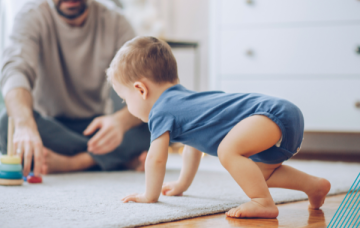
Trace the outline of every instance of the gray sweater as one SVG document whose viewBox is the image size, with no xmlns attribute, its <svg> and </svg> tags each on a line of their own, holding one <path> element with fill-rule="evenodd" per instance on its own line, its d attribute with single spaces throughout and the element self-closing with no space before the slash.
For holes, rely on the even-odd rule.
<svg viewBox="0 0 360 228">
<path fill-rule="evenodd" d="M 84 118 L 104 114 L 109 104 L 109 91 L 110 87 L 106 80 L 105 72 L 117 50 L 127 41 L 134 37 L 134 32 L 129 23 L 117 9 L 110 9 L 96 1 L 90 1 L 88 18 L 82 27 L 72 27 L 62 20 L 56 11 L 52 0 L 38 0 L 26 4 L 16 17 L 13 30 L 10 39 L 10 45 L 3 51 L 3 60 L 1 67 L 0 85 L 4 97 L 11 90 L 15 88 L 25 88 L 32 92 L 34 103 L 34 109 L 46 116 L 76 118 Z"/>
</svg>

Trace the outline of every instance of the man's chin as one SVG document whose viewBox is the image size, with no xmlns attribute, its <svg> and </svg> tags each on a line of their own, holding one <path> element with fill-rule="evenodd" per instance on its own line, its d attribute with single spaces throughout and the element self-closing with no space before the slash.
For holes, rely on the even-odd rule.
<svg viewBox="0 0 360 228">
<path fill-rule="evenodd" d="M 59 10 L 57 10 L 58 12 L 61 16 L 66 18 L 67 19 L 71 20 L 75 19 L 79 17 L 85 12 L 86 8 L 85 9 L 75 13 L 69 13 Z"/>
<path fill-rule="evenodd" d="M 56 9 L 59 14 L 60 15 L 65 18 L 71 20 L 75 19 L 79 17 L 85 12 L 88 7 L 86 6 L 88 5 L 83 3 L 83 4 L 77 7 L 71 7 L 64 9 L 62 9 L 61 5 L 66 3 L 60 3 L 60 4 L 56 6 Z"/>
</svg>

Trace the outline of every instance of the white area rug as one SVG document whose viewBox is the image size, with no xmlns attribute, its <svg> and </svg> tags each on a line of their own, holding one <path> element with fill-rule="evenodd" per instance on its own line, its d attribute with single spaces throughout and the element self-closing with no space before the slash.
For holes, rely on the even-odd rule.
<svg viewBox="0 0 360 228">
<path fill-rule="evenodd" d="M 104 173 L 94 172 L 59 175 L 51 175 L 43 177 L 44 183 L 40 185 L 31 185 L 27 183 L 20 187 L 8 187 L 0 186 L 0 227 L 129 227 L 159 223 L 221 212 L 248 201 L 247 197 L 231 177 L 220 165 L 217 158 L 207 156 L 203 160 L 199 171 L 192 185 L 183 197 L 167 197 L 161 196 L 159 202 L 154 204 L 121 203 L 120 199 L 131 193 L 144 191 L 144 177 L 143 173 L 127 172 L 114 172 Z M 331 194 L 347 192 L 360 170 L 360 164 L 333 162 L 293 161 L 286 162 L 287 164 L 311 174 L 327 178 L 332 184 Z M 306 195 L 301 192 L 281 189 L 271 189 L 272 196 L 277 203 L 287 202 L 306 199 Z M 168 170 L 166 174 L 166 181 L 177 179 L 181 165 L 181 157 L 174 155 L 169 158 Z"/>
</svg>

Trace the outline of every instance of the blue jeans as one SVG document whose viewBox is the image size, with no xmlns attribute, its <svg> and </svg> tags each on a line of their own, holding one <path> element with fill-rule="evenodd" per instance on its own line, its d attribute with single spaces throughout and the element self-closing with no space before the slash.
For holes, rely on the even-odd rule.
<svg viewBox="0 0 360 228">
<path fill-rule="evenodd" d="M 95 117 L 84 119 L 52 118 L 41 116 L 38 112 L 34 111 L 34 116 L 44 146 L 49 149 L 59 154 L 71 156 L 87 151 L 87 143 L 92 136 L 84 136 L 83 132 Z M 100 168 L 105 171 L 125 169 L 125 164 L 140 155 L 143 151 L 148 150 L 150 143 L 150 133 L 147 124 L 142 124 L 131 129 L 125 133 L 122 143 L 112 152 L 102 155 L 96 155 L 89 153 Z M 1 111 L 0 118 L 0 149 L 2 153 L 6 153 L 7 149 L 7 133 L 8 117 L 5 109 Z"/>
</svg>

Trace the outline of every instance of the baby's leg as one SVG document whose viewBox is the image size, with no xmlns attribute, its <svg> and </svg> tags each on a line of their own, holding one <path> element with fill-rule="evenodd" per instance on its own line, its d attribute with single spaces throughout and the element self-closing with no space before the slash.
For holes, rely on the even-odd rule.
<svg viewBox="0 0 360 228">
<path fill-rule="evenodd" d="M 315 209 L 319 209 L 323 205 L 325 198 L 331 187 L 330 182 L 323 178 L 316 177 L 305 173 L 289 166 L 285 165 L 278 164 L 276 169 L 272 168 L 277 165 L 269 165 L 262 163 L 256 163 L 262 171 L 267 182 L 268 187 L 274 187 L 290 189 L 302 191 L 308 195 L 310 204 L 308 208 Z"/>
<path fill-rule="evenodd" d="M 249 217 L 276 218 L 278 215 L 278 210 L 271 196 L 266 182 L 262 172 L 255 162 L 254 162 L 247 157 L 263 151 L 275 145 L 281 139 L 281 131 L 277 125 L 271 120 L 264 116 L 256 115 L 245 119 L 238 123 L 226 136 L 219 145 L 218 154 L 220 160 L 222 164 L 229 172 L 236 181 L 251 200 L 251 201 L 232 209 L 226 213 L 227 216 L 236 217 Z"/>
</svg>

